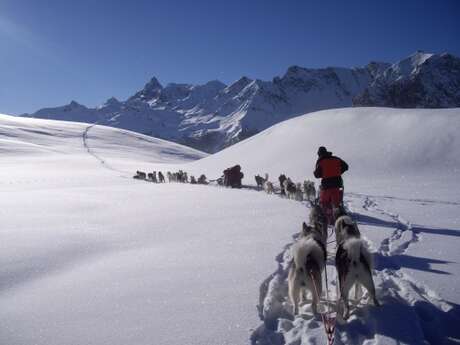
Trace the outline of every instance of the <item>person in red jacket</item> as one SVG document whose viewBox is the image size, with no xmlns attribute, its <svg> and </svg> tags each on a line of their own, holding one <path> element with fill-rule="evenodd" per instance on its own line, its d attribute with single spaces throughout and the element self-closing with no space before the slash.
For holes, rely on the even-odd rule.
<svg viewBox="0 0 460 345">
<path fill-rule="evenodd" d="M 342 203 L 343 197 L 343 181 L 341 175 L 348 170 L 348 164 L 340 158 L 332 155 L 323 145 L 318 150 L 318 158 L 314 173 L 315 178 L 321 178 L 320 204 L 323 209 L 332 209 L 332 207 L 337 207 Z"/>
</svg>

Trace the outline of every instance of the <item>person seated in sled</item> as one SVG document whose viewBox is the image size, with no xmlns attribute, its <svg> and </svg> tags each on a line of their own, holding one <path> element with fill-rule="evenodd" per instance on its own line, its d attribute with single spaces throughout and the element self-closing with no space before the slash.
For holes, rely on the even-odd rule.
<svg viewBox="0 0 460 345">
<path fill-rule="evenodd" d="M 340 158 L 332 155 L 323 145 L 317 151 L 318 157 L 314 173 L 315 178 L 321 178 L 320 195 L 319 199 L 320 205 L 326 214 L 330 223 L 332 223 L 332 209 L 340 206 L 343 201 L 343 181 L 341 175 L 348 170 L 348 164 Z"/>
</svg>

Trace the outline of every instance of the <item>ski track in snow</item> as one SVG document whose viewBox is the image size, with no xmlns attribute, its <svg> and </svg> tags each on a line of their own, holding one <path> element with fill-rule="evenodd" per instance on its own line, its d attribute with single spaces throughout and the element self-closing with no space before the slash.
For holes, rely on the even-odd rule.
<svg viewBox="0 0 460 345">
<path fill-rule="evenodd" d="M 97 122 L 86 127 L 83 133 L 82 134 L 82 139 L 83 145 L 88 154 L 95 158 L 103 167 L 109 170 L 120 173 L 125 174 L 126 172 L 119 170 L 114 168 L 110 165 L 101 157 L 94 152 L 91 148 L 88 143 L 88 135 L 90 130 L 97 125 Z M 127 178 L 127 176 L 121 176 L 119 177 L 123 177 Z"/>
<path fill-rule="evenodd" d="M 378 299 L 382 303 L 382 307 L 375 307 L 364 302 L 362 297 L 360 301 L 351 300 L 351 317 L 346 321 L 337 318 L 335 337 L 335 344 L 458 344 L 460 335 L 455 332 L 459 321 L 458 316 L 448 312 L 453 308 L 427 286 L 413 279 L 401 270 L 395 258 L 405 254 L 409 248 L 422 240 L 420 233 L 412 227 L 411 223 L 399 214 L 380 207 L 374 197 L 361 194 L 350 193 L 345 201 L 347 208 L 359 218 L 361 210 L 372 213 L 378 217 L 390 218 L 396 226 L 389 236 L 383 239 L 374 253 L 376 263 L 374 277 Z M 308 303 L 301 308 L 302 313 L 301 317 L 293 317 L 287 294 L 287 276 L 291 261 L 290 244 L 285 245 L 283 252 L 276 256 L 277 268 L 261 285 L 258 310 L 262 323 L 252 334 L 250 343 L 260 345 L 275 345 L 328 344 L 320 316 L 314 316 Z M 338 295 L 334 260 L 329 256 L 326 267 L 330 283 L 329 290 L 330 300 L 335 301 Z M 411 202 L 437 202 L 430 200 L 415 200 Z M 322 303 L 326 305 L 323 292 Z M 385 195 L 384 199 L 393 198 Z M 293 235 L 294 240 L 299 235 Z M 367 298 L 367 292 L 362 296 Z M 354 206 L 358 200 L 358 207 Z M 370 245 L 371 250 L 375 247 Z"/>
</svg>

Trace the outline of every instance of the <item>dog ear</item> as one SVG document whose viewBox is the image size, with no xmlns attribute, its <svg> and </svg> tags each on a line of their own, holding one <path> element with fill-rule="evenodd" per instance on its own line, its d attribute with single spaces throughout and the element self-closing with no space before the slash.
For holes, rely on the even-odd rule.
<svg viewBox="0 0 460 345">
<path fill-rule="evenodd" d="M 304 222 L 303 221 L 302 228 L 302 232 L 304 236 L 306 236 L 310 233 L 312 229 L 311 226 L 308 225 Z"/>
<path fill-rule="evenodd" d="M 304 232 L 307 231 L 308 227 L 306 223 L 304 221 L 302 224 L 302 229 Z"/>
</svg>

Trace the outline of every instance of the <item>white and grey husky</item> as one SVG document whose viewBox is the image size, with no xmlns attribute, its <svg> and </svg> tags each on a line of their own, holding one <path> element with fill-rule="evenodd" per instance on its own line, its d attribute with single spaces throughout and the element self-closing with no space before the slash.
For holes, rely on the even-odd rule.
<svg viewBox="0 0 460 345">
<path fill-rule="evenodd" d="M 349 317 L 348 295 L 352 287 L 356 284 L 355 290 L 356 296 L 360 284 L 364 286 L 368 292 L 374 304 L 378 307 L 379 303 L 376 297 L 375 288 L 372 276 L 372 257 L 364 241 L 360 237 L 360 233 L 356 225 L 348 215 L 342 215 L 336 219 L 335 227 L 337 242 L 337 250 L 335 260 L 339 283 L 341 299 L 343 303 L 343 311 L 342 315 L 345 320 Z"/>
<path fill-rule="evenodd" d="M 310 218 L 309 219 L 310 224 L 314 225 L 316 229 L 320 230 L 320 232 L 322 236 L 322 240 L 325 245 L 326 245 L 328 234 L 328 229 L 327 220 L 325 215 L 320 205 L 316 202 L 310 202 L 311 204 Z"/>
<path fill-rule="evenodd" d="M 288 291 L 290 300 L 293 306 L 294 315 L 298 314 L 299 308 L 299 303 L 303 302 L 306 290 L 310 291 L 312 295 L 312 309 L 315 314 L 317 309 L 318 300 L 322 292 L 322 282 L 321 275 L 325 265 L 327 255 L 325 245 L 322 240 L 322 235 L 316 227 L 307 225 L 303 222 L 302 231 L 302 236 L 292 247 L 293 261 L 288 274 Z"/>
</svg>

